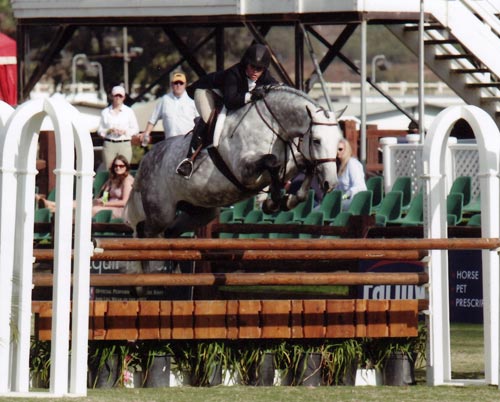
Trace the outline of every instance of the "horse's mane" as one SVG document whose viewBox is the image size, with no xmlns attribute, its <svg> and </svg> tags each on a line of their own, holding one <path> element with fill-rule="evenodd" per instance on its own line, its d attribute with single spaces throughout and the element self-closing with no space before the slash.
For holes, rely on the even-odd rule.
<svg viewBox="0 0 500 402">
<path fill-rule="evenodd" d="M 304 99 L 316 106 L 319 109 L 323 110 L 324 108 L 317 102 L 304 92 L 295 88 L 282 84 L 272 84 L 265 87 L 268 92 L 274 91 L 272 92 L 285 92 L 293 94 L 299 96 Z"/>
</svg>

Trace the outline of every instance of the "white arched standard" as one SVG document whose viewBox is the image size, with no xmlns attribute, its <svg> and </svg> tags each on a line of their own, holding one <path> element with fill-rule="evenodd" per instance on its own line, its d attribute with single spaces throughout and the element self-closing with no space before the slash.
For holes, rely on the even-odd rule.
<svg viewBox="0 0 500 402">
<path fill-rule="evenodd" d="M 54 270 L 51 357 L 50 393 L 54 395 L 86 395 L 90 255 L 92 251 L 91 236 L 91 217 L 93 162 L 93 147 L 90 135 L 78 111 L 65 101 L 56 99 L 26 101 L 10 114 L 8 120 L 1 119 L 0 134 L 0 357 L 0 394 L 25 393 L 29 392 L 29 350 L 30 346 L 34 208 L 36 165 L 36 155 L 39 132 L 43 120 L 47 115 L 53 123 L 56 142 L 56 200 L 57 208 L 54 241 Z M 73 287 L 71 361 L 70 379 L 68 383 L 70 316 L 71 271 L 73 265 Z M 73 217 L 73 184 L 75 176 L 77 206 Z M 72 265 L 72 230 L 73 218 L 75 223 L 74 240 L 74 256 Z M 5 115 L 5 106 L 1 105 L 0 114 Z"/>
<path fill-rule="evenodd" d="M 446 109 L 437 116 L 430 128 L 424 144 L 423 155 L 423 181 L 425 185 L 424 222 L 424 236 L 430 238 L 447 238 L 446 183 L 446 162 L 445 153 L 448 136 L 455 122 L 459 119 L 465 119 L 472 128 L 478 144 L 480 166 L 479 171 L 481 197 L 482 225 L 482 238 L 499 238 L 499 171 L 500 133 L 495 123 L 487 113 L 474 106 L 455 106 Z M 430 303 L 429 328 L 430 339 L 427 374 L 429 384 L 436 385 L 459 382 L 451 379 L 448 273 L 447 250 L 431 250 L 429 262 L 430 283 L 429 298 Z M 487 384 L 498 384 L 499 336 L 499 259 L 497 251 L 483 250 L 482 254 L 484 326 L 485 380 Z"/>
</svg>

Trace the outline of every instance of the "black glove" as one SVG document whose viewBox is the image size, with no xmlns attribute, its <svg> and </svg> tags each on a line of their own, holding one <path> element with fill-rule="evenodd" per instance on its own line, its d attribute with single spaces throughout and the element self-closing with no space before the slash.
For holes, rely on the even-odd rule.
<svg viewBox="0 0 500 402">
<path fill-rule="evenodd" d="M 267 93 L 264 87 L 260 86 L 261 87 L 256 87 L 252 90 L 251 95 L 251 101 L 256 101 L 261 99 L 265 97 L 266 93 Z"/>
</svg>

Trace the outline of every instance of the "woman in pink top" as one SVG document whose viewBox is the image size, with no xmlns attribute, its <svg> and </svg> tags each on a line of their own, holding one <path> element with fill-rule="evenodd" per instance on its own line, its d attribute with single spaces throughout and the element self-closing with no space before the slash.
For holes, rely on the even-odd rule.
<svg viewBox="0 0 500 402">
<path fill-rule="evenodd" d="M 134 179 L 130 172 L 130 165 L 127 159 L 122 155 L 117 155 L 113 160 L 109 170 L 110 173 L 109 178 L 102 187 L 100 193 L 100 197 L 94 200 L 93 205 L 92 214 L 93 216 L 98 212 L 102 210 L 112 210 L 113 212 L 112 218 L 122 218 L 124 208 L 127 202 L 131 192 Z"/>
</svg>

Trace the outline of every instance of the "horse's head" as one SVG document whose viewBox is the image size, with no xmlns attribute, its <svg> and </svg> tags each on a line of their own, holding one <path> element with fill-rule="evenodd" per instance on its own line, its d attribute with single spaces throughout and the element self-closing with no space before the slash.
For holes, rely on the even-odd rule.
<svg viewBox="0 0 500 402">
<path fill-rule="evenodd" d="M 342 138 L 342 134 L 338 125 L 337 119 L 334 113 L 311 105 L 306 105 L 307 111 L 310 118 L 310 128 L 304 136 L 302 140 L 301 153 L 309 168 L 314 168 L 320 184 L 322 188 L 325 192 L 331 191 L 337 184 L 337 172 L 336 159 L 338 142 Z"/>
</svg>

